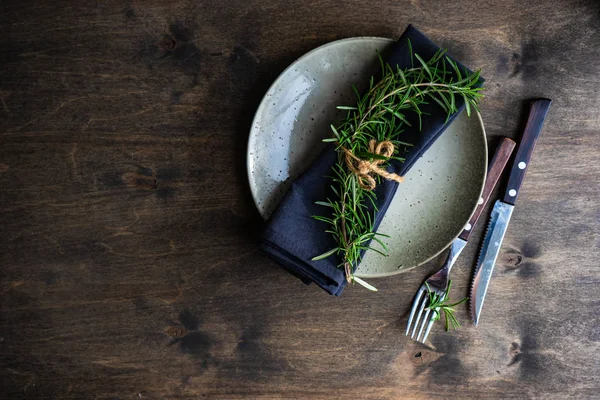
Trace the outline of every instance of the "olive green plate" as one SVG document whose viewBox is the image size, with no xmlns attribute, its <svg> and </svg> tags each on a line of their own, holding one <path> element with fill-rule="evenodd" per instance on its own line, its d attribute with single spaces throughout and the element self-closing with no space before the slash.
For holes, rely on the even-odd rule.
<svg viewBox="0 0 600 400">
<path fill-rule="evenodd" d="M 251 190 L 256 205 L 263 218 L 268 218 L 291 183 L 312 161 L 324 144 L 320 140 L 331 135 L 329 125 L 343 116 L 335 107 L 339 105 L 352 105 L 355 101 L 352 84 L 363 90 L 369 78 L 377 70 L 376 50 L 383 52 L 393 41 L 385 38 L 360 37 L 335 41 L 317 48 L 297 60 L 280 75 L 265 95 L 256 113 L 250 132 L 247 157 L 247 167 Z M 390 250 L 388 258 L 368 251 L 355 274 L 360 277 L 372 277 L 387 276 L 403 272 L 422 264 L 439 254 L 459 235 L 475 209 L 480 198 L 486 174 L 487 160 L 487 149 L 483 124 L 479 113 L 468 117 L 462 112 L 441 136 L 415 164 L 405 177 L 405 182 L 400 185 L 378 231 L 390 235 L 386 242 Z"/>
</svg>

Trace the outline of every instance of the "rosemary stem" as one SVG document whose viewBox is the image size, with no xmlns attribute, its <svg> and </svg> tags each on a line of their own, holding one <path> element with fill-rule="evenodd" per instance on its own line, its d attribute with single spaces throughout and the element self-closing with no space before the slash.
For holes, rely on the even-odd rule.
<svg viewBox="0 0 600 400">
<path fill-rule="evenodd" d="M 334 166 L 333 187 L 337 198 L 319 203 L 333 210 L 332 218 L 318 216 L 314 217 L 332 226 L 331 231 L 336 239 L 337 247 L 315 258 L 320 259 L 336 254 L 343 256 L 339 266 L 345 269 L 347 278 L 374 290 L 372 286 L 352 276 L 352 267 L 357 265 L 365 251 L 370 250 L 381 252 L 369 246 L 371 241 L 378 242 L 387 252 L 387 246 L 376 236 L 386 236 L 373 230 L 377 210 L 375 193 L 370 190 L 375 185 L 367 186 L 357 184 L 359 173 L 345 164 L 343 155 L 352 154 L 357 160 L 374 159 L 382 154 L 373 154 L 373 142 L 381 144 L 387 141 L 398 143 L 405 125 L 410 125 L 406 118 L 407 112 L 417 112 L 421 126 L 421 106 L 432 100 L 439 104 L 447 112 L 447 118 L 457 111 L 455 95 L 464 100 L 468 114 L 471 108 L 477 110 L 477 102 L 483 96 L 478 85 L 479 72 L 462 75 L 457 65 L 449 58 L 442 59 L 444 52 L 439 50 L 427 63 L 416 54 L 410 54 L 419 60 L 421 66 L 394 71 L 389 65 L 382 64 L 382 79 L 376 85 L 372 78 L 369 90 L 362 96 L 357 92 L 358 99 L 355 107 L 341 106 L 337 108 L 348 110 L 347 117 L 336 126 L 331 127 L 335 137 L 325 140 L 337 142 L 338 160 Z M 392 149 L 392 156 L 378 157 L 378 169 L 385 169 L 392 158 L 401 161 L 401 157 L 394 157 Z M 447 65 L 451 66 L 457 77 L 449 76 Z M 374 207 L 368 207 L 369 201 Z"/>
</svg>

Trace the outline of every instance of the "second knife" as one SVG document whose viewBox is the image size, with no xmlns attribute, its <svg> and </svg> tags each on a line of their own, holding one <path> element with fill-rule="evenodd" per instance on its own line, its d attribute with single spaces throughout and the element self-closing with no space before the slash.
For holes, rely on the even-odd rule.
<svg viewBox="0 0 600 400">
<path fill-rule="evenodd" d="M 532 102 L 529 117 L 512 168 L 507 188 L 503 200 L 497 200 L 492 211 L 473 279 L 470 296 L 470 309 L 473 322 L 477 325 L 479 320 L 485 298 L 496 260 L 500 250 L 514 207 L 515 202 L 521 186 L 536 143 L 539 136 L 551 103 L 550 99 L 539 99 Z"/>
</svg>

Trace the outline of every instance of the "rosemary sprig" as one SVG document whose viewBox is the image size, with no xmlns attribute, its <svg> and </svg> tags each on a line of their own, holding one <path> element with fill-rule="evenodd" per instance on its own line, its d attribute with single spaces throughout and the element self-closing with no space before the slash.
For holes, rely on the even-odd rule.
<svg viewBox="0 0 600 400">
<path fill-rule="evenodd" d="M 429 297 L 429 304 L 427 308 L 435 313 L 432 318 L 434 322 L 441 319 L 441 314 L 443 311 L 445 318 L 445 330 L 449 331 L 450 325 L 454 329 L 461 327 L 454 314 L 455 310 L 452 308 L 467 301 L 468 297 L 454 303 L 450 303 L 449 294 L 452 281 L 450 279 L 446 291 L 441 295 L 432 292 L 428 285 L 427 285 Z"/>
<path fill-rule="evenodd" d="M 381 57 L 382 78 L 376 85 L 372 76 L 369 89 L 362 97 L 354 86 L 357 97 L 357 106 L 337 106 L 342 110 L 348 110 L 348 115 L 336 126 L 330 125 L 334 136 L 323 141 L 336 143 L 338 161 L 334 167 L 331 188 L 336 198 L 316 203 L 330 209 L 331 214 L 313 217 L 330 225 L 326 231 L 334 236 L 338 246 L 312 259 L 317 260 L 334 255 L 342 256 L 338 267 L 344 268 L 347 280 L 362 284 L 371 290 L 376 289 L 353 276 L 353 271 L 365 251 L 372 250 L 385 256 L 388 250 L 381 238 L 390 237 L 373 231 L 375 215 L 377 211 L 375 191 L 366 190 L 357 183 L 357 176 L 344 164 L 344 153 L 349 151 L 358 158 L 370 161 L 384 159 L 380 167 L 385 169 L 391 160 L 404 161 L 398 148 L 412 145 L 400 140 L 405 127 L 411 125 L 406 116 L 410 113 L 417 113 L 420 130 L 423 115 L 422 106 L 433 100 L 447 113 L 447 119 L 458 110 L 456 103 L 457 96 L 463 97 L 469 116 L 472 109 L 477 109 L 477 102 L 483 95 L 478 84 L 480 71 L 468 74 L 461 70 L 453 60 L 445 56 L 445 51 L 439 50 L 427 63 L 417 54 L 410 54 L 419 66 L 402 70 L 384 63 Z M 369 152 L 369 143 L 372 139 L 377 142 L 390 141 L 394 146 L 394 153 L 388 158 Z M 370 245 L 373 241 L 381 245 L 381 250 L 374 248 Z M 454 70 L 456 81 L 448 69 Z M 375 176 L 378 184 L 381 180 L 380 176 Z"/>
</svg>

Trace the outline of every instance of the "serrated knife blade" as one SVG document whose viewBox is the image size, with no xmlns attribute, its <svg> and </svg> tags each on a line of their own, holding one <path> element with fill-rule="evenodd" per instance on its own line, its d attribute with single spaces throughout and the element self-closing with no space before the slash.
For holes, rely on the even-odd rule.
<svg viewBox="0 0 600 400">
<path fill-rule="evenodd" d="M 475 325 L 477 325 L 494 267 L 503 240 L 514 208 L 514 206 L 497 200 L 491 213 L 489 224 L 481 250 L 477 264 L 471 288 L 470 299 L 470 310 L 472 319 Z"/>
<path fill-rule="evenodd" d="M 479 323 L 484 302 L 488 289 L 495 263 L 497 258 L 513 212 L 515 202 L 519 192 L 535 146 L 540 134 L 551 103 L 550 99 L 538 99 L 531 102 L 531 107 L 525 129 L 514 160 L 505 194 L 502 200 L 497 200 L 491 213 L 490 220 L 472 281 L 470 297 L 470 311 L 472 319 L 476 326 Z"/>
</svg>

